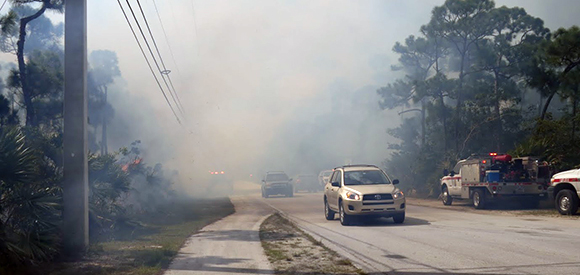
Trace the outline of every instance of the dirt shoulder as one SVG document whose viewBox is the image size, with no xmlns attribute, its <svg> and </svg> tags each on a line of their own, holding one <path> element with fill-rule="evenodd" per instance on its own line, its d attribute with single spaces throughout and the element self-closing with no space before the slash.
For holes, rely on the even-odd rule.
<svg viewBox="0 0 580 275">
<path fill-rule="evenodd" d="M 365 274 L 361 270 L 357 268 L 348 260 L 342 257 L 335 252 L 329 249 L 299 228 L 287 219 L 276 213 L 265 220 L 260 227 L 260 239 L 266 255 L 274 268 L 277 274 L 339 274 L 343 275 L 354 274 Z"/>
<path fill-rule="evenodd" d="M 488 209 L 474 209 L 469 200 L 454 200 L 452 205 L 448 206 L 443 205 L 440 199 L 427 199 L 423 198 L 407 197 L 407 204 L 412 205 L 458 211 L 471 212 L 482 214 L 513 216 L 541 216 L 574 219 L 580 219 L 580 215 L 564 216 L 559 214 L 551 201 L 546 200 L 541 202 L 537 209 L 527 209 L 515 202 L 511 202 L 495 203 L 489 206 Z"/>
</svg>

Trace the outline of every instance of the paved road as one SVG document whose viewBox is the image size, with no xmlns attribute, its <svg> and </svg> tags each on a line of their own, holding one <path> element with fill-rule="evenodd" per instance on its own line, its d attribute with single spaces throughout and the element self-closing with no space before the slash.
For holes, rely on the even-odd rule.
<svg viewBox="0 0 580 275">
<path fill-rule="evenodd" d="M 286 214 L 303 228 L 332 249 L 347 256 L 369 273 L 384 274 L 452 274 L 459 273 L 482 274 L 580 274 L 580 220 L 574 219 L 533 216 L 511 217 L 430 208 L 410 205 L 407 210 L 407 218 L 404 224 L 396 225 L 389 219 L 347 227 L 341 226 L 338 220 L 328 221 L 323 218 L 322 193 L 317 194 L 298 194 L 292 198 L 274 198 L 264 199 L 258 196 L 253 196 L 257 200 L 263 201 Z"/>
<path fill-rule="evenodd" d="M 259 226 L 266 217 L 273 213 L 273 209 L 257 198 L 243 197 L 238 196 L 231 199 L 236 209 L 235 213 L 202 229 L 199 233 L 190 237 L 170 266 L 164 274 L 171 275 L 210 274 L 214 275 L 229 274 L 273 274 L 273 270 L 263 252 L 259 237 Z"/>
</svg>

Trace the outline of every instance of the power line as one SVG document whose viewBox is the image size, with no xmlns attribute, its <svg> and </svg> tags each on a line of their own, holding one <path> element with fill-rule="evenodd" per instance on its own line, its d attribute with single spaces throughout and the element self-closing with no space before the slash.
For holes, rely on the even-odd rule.
<svg viewBox="0 0 580 275">
<path fill-rule="evenodd" d="M 129 3 L 129 0 L 126 0 L 133 15 L 136 21 L 140 31 L 151 54 L 154 59 L 156 65 L 161 74 L 164 81 L 169 91 L 171 96 L 182 116 L 184 116 L 182 105 L 173 86 L 173 92 L 167 81 L 165 76 L 169 79 L 169 71 L 166 67 L 158 47 L 147 20 L 139 0 L 136 0 L 149 34 L 151 38 L 156 51 L 161 63 L 163 69 L 162 71 L 156 60 L 153 52 L 150 47 L 138 21 L 134 13 L 132 8 Z"/>
<path fill-rule="evenodd" d="M 152 0 L 153 4 L 163 32 L 170 54 L 172 58 L 172 60 L 176 67 L 176 69 L 181 80 L 181 74 L 171 47 L 169 41 L 167 34 L 165 30 L 164 25 L 160 16 L 160 14 L 158 8 L 157 8 L 155 0 Z"/>
<path fill-rule="evenodd" d="M 153 35 L 150 27 L 147 20 L 139 0 L 136 0 L 142 15 L 149 34 L 152 40 L 157 53 L 161 62 L 163 68 L 162 75 L 166 76 L 170 83 L 171 88 L 170 89 L 168 85 L 168 89 L 173 90 L 172 96 L 179 110 L 184 117 L 184 115 L 183 106 L 175 88 L 172 83 L 171 79 L 169 75 L 170 71 L 166 68 L 165 64 L 161 55 L 155 39 Z"/>
<path fill-rule="evenodd" d="M 2 10 L 5 5 L 7 1 L 8 0 L 4 0 L 4 1 L 0 7 L 0 12 Z"/>
<path fill-rule="evenodd" d="M 118 3 L 126 20 L 135 39 L 147 63 L 150 70 L 153 75 L 155 80 L 172 112 L 180 125 L 181 125 L 181 122 L 178 116 L 170 102 L 157 77 L 157 76 L 154 71 L 138 38 L 122 5 L 120 1 L 121 0 L 117 0 Z"/>
</svg>

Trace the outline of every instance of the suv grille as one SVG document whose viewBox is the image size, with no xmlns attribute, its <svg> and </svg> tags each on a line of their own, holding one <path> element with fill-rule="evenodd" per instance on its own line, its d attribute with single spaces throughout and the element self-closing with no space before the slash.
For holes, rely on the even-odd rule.
<svg viewBox="0 0 580 275">
<path fill-rule="evenodd" d="M 381 200 L 391 200 L 393 199 L 391 194 L 365 194 L 367 195 L 363 195 L 363 200 L 374 200 L 372 201 Z"/>
</svg>

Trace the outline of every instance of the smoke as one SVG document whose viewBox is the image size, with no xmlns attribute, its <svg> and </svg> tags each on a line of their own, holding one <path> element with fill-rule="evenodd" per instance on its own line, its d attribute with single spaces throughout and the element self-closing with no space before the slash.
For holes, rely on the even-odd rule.
<svg viewBox="0 0 580 275">
<path fill-rule="evenodd" d="M 149 164 L 163 163 L 165 168 L 179 170 L 178 185 L 197 194 L 208 180 L 209 171 L 226 171 L 232 178 L 247 179 L 250 173 L 259 178 L 266 170 L 285 170 L 291 176 L 300 173 L 314 173 L 346 163 L 366 163 L 379 164 L 389 155 L 388 142 L 396 142 L 386 134 L 386 129 L 396 127 L 401 121 L 396 111 L 379 110 L 376 89 L 400 77 L 389 68 L 398 61 L 391 49 L 395 42 L 417 33 L 421 25 L 427 23 L 432 7 L 443 4 L 443 0 L 421 1 L 156 1 L 176 60 L 174 64 L 151 2 L 143 1 L 144 8 L 186 112 L 182 125 L 177 123 L 152 77 L 115 1 L 89 1 L 89 51 L 103 49 L 117 52 L 122 76 L 109 88 L 109 100 L 116 113 L 108 128 L 110 150 L 125 146 L 134 140 L 142 140 L 142 155 Z M 547 4 L 541 1 L 503 0 L 496 5 L 523 6 L 531 14 L 543 18 L 549 28 L 573 25 L 573 1 L 543 9 Z M 566 9 L 554 12 L 559 6 Z"/>
</svg>

